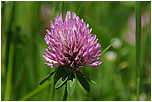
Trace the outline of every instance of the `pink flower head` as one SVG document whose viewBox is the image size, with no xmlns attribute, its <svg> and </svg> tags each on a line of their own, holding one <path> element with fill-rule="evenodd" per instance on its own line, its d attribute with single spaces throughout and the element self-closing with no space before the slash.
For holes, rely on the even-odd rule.
<svg viewBox="0 0 152 102">
<path fill-rule="evenodd" d="M 76 13 L 72 12 L 72 19 L 71 18 L 71 12 L 69 11 L 68 11 L 65 18 L 65 20 L 63 23 L 62 12 L 59 17 L 57 14 L 57 18 L 54 18 L 54 25 L 52 21 L 50 21 L 50 25 L 51 31 L 47 30 L 46 29 L 47 32 L 44 39 L 45 39 L 47 45 L 48 44 L 49 45 L 48 50 L 46 47 L 46 53 L 42 53 L 44 54 L 43 56 L 48 63 L 44 63 L 47 65 L 51 67 L 51 68 L 59 66 L 63 66 L 65 65 L 71 67 L 69 68 L 74 68 L 78 71 L 80 71 L 82 67 L 81 66 L 97 67 L 98 66 L 103 62 L 101 61 L 97 61 L 101 55 L 101 53 L 100 55 L 101 50 L 99 50 L 101 46 L 98 42 L 97 44 L 98 39 L 96 39 L 96 35 L 93 36 L 91 33 L 92 29 L 89 30 L 89 24 L 86 24 L 83 20 L 83 19 L 80 20 L 79 16 L 76 16 Z"/>
</svg>

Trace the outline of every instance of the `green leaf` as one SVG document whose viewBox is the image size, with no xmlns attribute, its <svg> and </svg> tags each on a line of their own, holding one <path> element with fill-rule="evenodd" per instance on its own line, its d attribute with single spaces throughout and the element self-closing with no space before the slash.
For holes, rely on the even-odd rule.
<svg viewBox="0 0 152 102">
<path fill-rule="evenodd" d="M 67 85 L 67 91 L 70 96 L 71 96 L 74 90 L 76 83 L 76 81 L 74 73 L 73 73 L 68 76 Z"/>
<path fill-rule="evenodd" d="M 89 77 L 85 75 L 84 76 L 81 72 L 77 72 L 77 74 L 80 74 L 89 81 L 95 85 L 97 85 L 95 81 Z"/>
<path fill-rule="evenodd" d="M 63 83 L 64 85 L 64 82 L 68 79 L 68 75 L 61 77 L 57 82 L 55 85 L 55 88 L 59 88 Z"/>
<path fill-rule="evenodd" d="M 60 78 L 67 75 L 69 73 L 67 73 L 65 69 L 64 71 L 64 67 L 66 66 L 62 66 L 58 67 L 58 68 L 54 76 L 54 86 Z"/>
<path fill-rule="evenodd" d="M 77 71 L 76 74 L 78 80 L 85 90 L 88 92 L 90 91 L 90 87 L 88 83 L 82 74 L 79 74 Z"/>
<path fill-rule="evenodd" d="M 40 81 L 39 86 L 41 85 L 53 75 L 55 71 L 53 71 L 53 72 L 49 74 Z"/>
</svg>

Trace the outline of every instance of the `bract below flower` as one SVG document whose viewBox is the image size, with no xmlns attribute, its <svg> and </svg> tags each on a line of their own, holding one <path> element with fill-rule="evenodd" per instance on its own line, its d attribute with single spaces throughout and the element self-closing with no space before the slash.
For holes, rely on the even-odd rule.
<svg viewBox="0 0 152 102">
<path fill-rule="evenodd" d="M 102 51 L 100 50 L 101 46 L 98 42 L 97 44 L 98 39 L 96 39 L 96 35 L 91 34 L 92 29 L 89 30 L 89 24 L 84 22 L 83 19 L 80 20 L 79 16 L 76 16 L 76 13 L 72 12 L 72 18 L 71 17 L 71 12 L 69 11 L 68 11 L 65 18 L 65 20 L 63 23 L 62 12 L 59 17 L 57 14 L 57 18 L 54 18 L 54 25 L 52 21 L 50 21 L 50 25 L 51 31 L 47 30 L 46 29 L 47 32 L 44 39 L 45 39 L 47 45 L 48 44 L 49 45 L 48 50 L 46 47 L 46 53 L 42 53 L 44 54 L 43 56 L 48 63 L 44 63 L 47 65 L 51 67 L 51 68 L 59 66 L 68 66 L 69 68 L 73 68 L 77 70 L 78 71 L 80 71 L 82 67 L 81 66 L 97 67 L 98 66 L 103 62 L 101 61 L 97 61 L 101 55 L 100 52 Z"/>
</svg>

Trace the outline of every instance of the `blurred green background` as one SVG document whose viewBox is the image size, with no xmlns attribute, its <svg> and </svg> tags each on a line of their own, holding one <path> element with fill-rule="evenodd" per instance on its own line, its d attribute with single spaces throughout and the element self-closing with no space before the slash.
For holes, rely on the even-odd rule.
<svg viewBox="0 0 152 102">
<path fill-rule="evenodd" d="M 102 51 L 109 45 L 112 40 L 117 38 L 117 40 L 109 50 L 105 54 L 100 57 L 100 60 L 104 62 L 98 67 L 94 68 L 88 68 L 86 67 L 82 69 L 82 72 L 96 81 L 97 87 L 90 83 L 89 82 L 91 90 L 88 94 L 79 83 L 77 80 L 77 82 L 75 90 L 72 96 L 68 96 L 68 101 L 127 101 L 136 99 L 136 83 L 135 79 L 136 75 L 135 66 L 135 20 L 134 16 L 135 8 L 135 1 L 95 1 L 97 2 L 89 1 L 67 1 L 63 2 L 55 1 L 45 1 L 41 2 L 33 1 L 1 1 L 1 100 L 11 100 L 15 101 L 20 99 L 26 95 L 34 90 L 37 90 L 30 97 L 25 100 L 30 101 L 47 101 L 51 100 L 58 101 L 62 100 L 63 95 L 64 91 L 64 87 L 57 90 L 53 90 L 53 82 L 46 87 L 41 90 L 38 90 L 40 80 L 52 71 L 54 70 L 43 64 L 46 62 L 42 56 L 47 46 L 44 40 L 44 37 L 46 33 L 46 29 L 50 30 L 49 26 L 50 20 L 51 20 L 62 12 L 64 18 L 67 11 L 76 12 L 78 16 L 90 25 L 89 28 L 93 28 L 92 34 L 96 34 L 99 40 L 98 41 L 101 45 L 101 49 Z M 140 67 L 141 65 L 140 74 L 141 78 L 140 89 L 140 100 L 151 100 L 151 22 L 151 0 L 146 2 L 141 2 L 142 25 L 141 44 L 141 60 Z M 52 77 L 51 79 L 44 84 L 47 84 L 52 81 Z"/>
</svg>

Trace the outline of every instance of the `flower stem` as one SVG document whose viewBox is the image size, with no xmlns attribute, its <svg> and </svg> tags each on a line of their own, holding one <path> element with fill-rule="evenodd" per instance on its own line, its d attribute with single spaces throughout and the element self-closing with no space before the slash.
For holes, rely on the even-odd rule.
<svg viewBox="0 0 152 102">
<path fill-rule="evenodd" d="M 66 84 L 64 93 L 63 100 L 64 101 L 68 100 L 67 99 L 67 82 Z"/>
<path fill-rule="evenodd" d="M 141 33 L 141 2 L 139 1 L 135 1 L 135 8 L 136 22 L 136 83 L 137 87 L 136 92 L 137 96 L 136 97 L 136 101 L 139 101 L 139 97 L 140 85 L 140 47 Z"/>
</svg>

